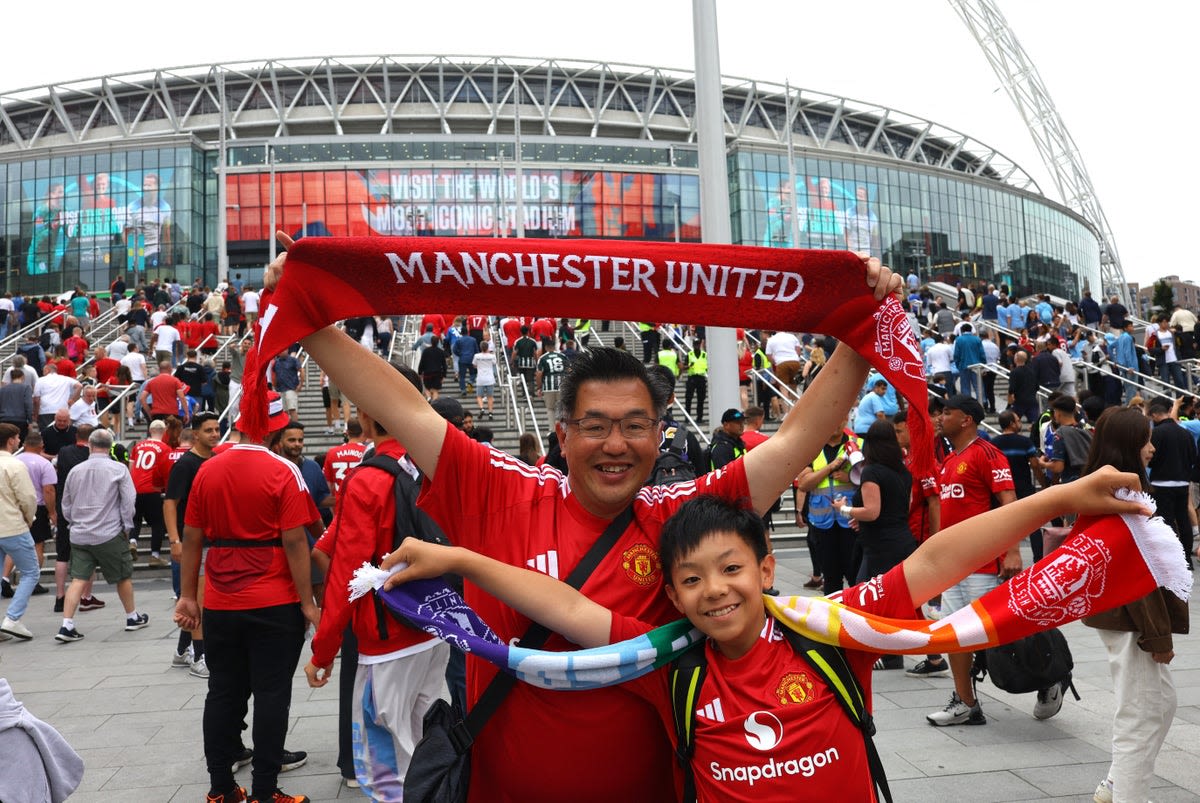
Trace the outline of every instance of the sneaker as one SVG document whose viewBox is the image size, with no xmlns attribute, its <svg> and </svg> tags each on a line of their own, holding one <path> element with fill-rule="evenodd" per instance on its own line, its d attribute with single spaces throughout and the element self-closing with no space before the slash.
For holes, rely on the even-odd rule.
<svg viewBox="0 0 1200 803">
<path fill-rule="evenodd" d="M 253 750 L 243 747 L 241 751 L 235 759 L 232 768 L 232 772 L 235 772 L 251 763 L 254 755 Z"/>
<path fill-rule="evenodd" d="M 949 702 L 942 710 L 926 716 L 928 722 L 935 726 L 941 727 L 964 724 L 969 725 L 979 725 L 986 724 L 986 719 L 983 714 L 979 701 L 973 706 L 967 706 L 960 698 L 956 692 L 952 692 Z"/>
<path fill-rule="evenodd" d="M 29 640 L 33 638 L 33 633 L 24 625 L 18 620 L 12 620 L 6 615 L 0 623 L 0 632 L 24 640 Z"/>
<path fill-rule="evenodd" d="M 304 751 L 292 751 L 284 750 L 282 755 L 281 762 L 280 771 L 284 772 L 296 769 L 304 765 L 307 761 L 307 753 Z"/>
<path fill-rule="evenodd" d="M 344 777 L 343 780 L 344 783 L 347 788 L 356 789 L 360 788 L 360 784 L 356 778 Z"/>
<path fill-rule="evenodd" d="M 1113 803 L 1113 784 L 1111 780 L 1105 778 L 1098 786 L 1094 794 L 1093 799 L 1094 803 Z"/>
<path fill-rule="evenodd" d="M 40 595 L 44 595 L 49 593 L 49 589 L 41 584 L 36 584 L 32 593 L 35 596 Z"/>
<path fill-rule="evenodd" d="M 261 798 L 255 797 L 249 799 L 250 803 L 309 803 L 309 797 L 302 795 L 289 795 L 283 792 L 279 789 L 275 789 L 269 798 Z"/>
<path fill-rule="evenodd" d="M 1036 719 L 1043 720 L 1053 717 L 1061 710 L 1063 703 L 1063 692 L 1066 687 L 1066 682 L 1059 682 L 1048 688 L 1037 691 L 1037 701 L 1034 706 L 1033 714 Z"/>
<path fill-rule="evenodd" d="M 947 677 L 951 674 L 948 662 L 944 659 L 939 662 L 935 663 L 927 659 L 923 659 L 912 668 L 905 672 L 906 676 L 919 678 L 936 677 Z"/>
<path fill-rule="evenodd" d="M 12 639 L 12 637 L 7 634 L 0 631 L 0 642 L 4 642 Z"/>
<path fill-rule="evenodd" d="M 773 586 L 763 591 L 764 594 L 777 597 L 780 596 L 780 591 Z"/>
<path fill-rule="evenodd" d="M 63 625 L 55 636 L 55 640 L 64 643 L 75 642 L 83 639 L 85 636 L 74 628 L 68 628 Z"/>
<path fill-rule="evenodd" d="M 814 576 L 802 586 L 806 589 L 817 589 L 823 587 L 823 578 L 819 576 Z"/>
<path fill-rule="evenodd" d="M 192 662 L 189 675 L 193 677 L 205 679 L 209 678 L 209 671 L 207 667 L 205 656 L 201 656 L 200 658 Z"/>
<path fill-rule="evenodd" d="M 874 665 L 874 670 L 895 670 L 904 668 L 903 659 L 901 655 L 884 655 L 877 659 Z"/>
<path fill-rule="evenodd" d="M 141 613 L 134 617 L 127 617 L 125 627 L 125 631 L 134 631 L 142 629 L 148 626 L 149 619 L 148 614 Z"/>
<path fill-rule="evenodd" d="M 162 557 L 151 555 L 148 561 L 148 565 L 152 568 L 166 568 L 170 566 L 170 562 Z"/>
<path fill-rule="evenodd" d="M 235 786 L 232 792 L 216 793 L 210 792 L 206 797 L 205 803 L 241 803 L 247 800 L 246 791 L 243 787 Z"/>
<path fill-rule="evenodd" d="M 64 611 L 65 603 L 65 597 L 56 597 L 53 609 L 53 613 L 61 613 Z"/>
<path fill-rule="evenodd" d="M 180 653 L 175 653 L 172 658 L 171 665 L 172 668 L 189 668 L 192 664 L 191 656 L 189 648 Z"/>
<path fill-rule="evenodd" d="M 10 598 L 14 597 L 14 587 L 10 581 L 6 578 L 0 578 L 0 597 L 6 598 Z"/>
<path fill-rule="evenodd" d="M 82 611 L 89 611 L 103 608 L 106 604 L 105 602 L 93 596 L 89 596 L 80 600 L 79 609 Z"/>
<path fill-rule="evenodd" d="M 136 542 L 131 541 L 129 546 L 130 552 L 132 559 L 136 562 L 138 555 L 138 551 Z"/>
</svg>

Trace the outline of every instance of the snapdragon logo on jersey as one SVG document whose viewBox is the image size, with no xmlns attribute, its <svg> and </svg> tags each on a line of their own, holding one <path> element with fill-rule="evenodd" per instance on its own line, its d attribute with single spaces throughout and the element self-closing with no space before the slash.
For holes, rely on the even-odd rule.
<svg viewBox="0 0 1200 803">
<path fill-rule="evenodd" d="M 714 781 L 730 783 L 746 783 L 752 787 L 759 781 L 795 776 L 812 777 L 817 770 L 841 759 L 836 747 L 830 747 L 823 751 L 808 755 L 780 760 L 771 755 L 765 763 L 728 767 L 716 761 L 710 762 L 710 772 Z M 743 726 L 747 743 L 757 750 L 765 752 L 774 750 L 782 742 L 784 734 L 783 725 L 775 715 L 767 711 L 758 711 L 747 716 Z"/>
</svg>

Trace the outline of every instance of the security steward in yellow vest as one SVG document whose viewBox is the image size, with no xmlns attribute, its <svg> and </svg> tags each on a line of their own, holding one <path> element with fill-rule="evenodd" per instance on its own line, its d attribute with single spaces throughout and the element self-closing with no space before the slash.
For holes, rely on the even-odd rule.
<svg viewBox="0 0 1200 803">
<path fill-rule="evenodd" d="M 830 437 L 811 465 L 803 470 L 797 479 L 798 487 L 808 494 L 809 548 L 817 552 L 823 580 L 823 593 L 827 595 L 855 584 L 859 560 L 855 547 L 856 535 L 849 522 L 834 505 L 834 499 L 839 496 L 852 497 L 856 489 L 850 478 L 850 454 L 861 447 L 861 440 L 843 429 L 837 429 Z"/>
<path fill-rule="evenodd" d="M 662 347 L 657 354 L 657 363 L 666 367 L 671 370 L 673 376 L 677 378 L 679 374 L 679 354 L 672 346 L 664 343 Z"/>
<path fill-rule="evenodd" d="M 702 349 L 701 343 L 698 339 L 686 356 L 686 366 L 687 377 L 685 387 L 685 410 L 699 422 L 704 414 L 707 391 L 707 376 L 708 364 L 706 351 Z M 695 412 L 692 412 L 692 404 L 694 397 L 697 401 Z"/>
<path fill-rule="evenodd" d="M 647 322 L 640 322 L 637 324 L 642 346 L 642 360 L 645 365 L 652 365 L 655 361 L 655 356 L 659 349 L 660 336 L 656 324 Z"/>
</svg>

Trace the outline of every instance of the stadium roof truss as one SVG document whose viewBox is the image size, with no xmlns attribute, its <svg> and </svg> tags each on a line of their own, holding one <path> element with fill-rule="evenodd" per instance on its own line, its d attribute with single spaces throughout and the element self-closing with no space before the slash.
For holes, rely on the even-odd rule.
<svg viewBox="0 0 1200 803">
<path fill-rule="evenodd" d="M 696 137 L 694 76 L 691 72 L 589 61 L 441 56 L 397 57 L 307 58 L 194 66 L 109 76 L 0 93 L 0 155 L 189 133 L 211 143 L 219 138 L 223 119 L 228 140 L 301 136 L 512 135 L 515 107 L 519 101 L 522 134 L 693 143 Z M 789 121 L 795 147 L 864 155 L 943 168 L 1039 193 L 1034 180 L 1005 155 L 958 131 L 893 109 L 805 89 L 792 89 L 788 104 L 784 85 L 727 77 L 724 82 L 725 136 L 739 144 L 786 145 Z"/>
</svg>

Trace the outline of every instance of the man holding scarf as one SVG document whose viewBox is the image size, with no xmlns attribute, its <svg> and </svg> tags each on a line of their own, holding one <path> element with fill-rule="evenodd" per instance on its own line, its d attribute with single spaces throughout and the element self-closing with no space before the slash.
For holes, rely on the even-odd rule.
<svg viewBox="0 0 1200 803">
<path fill-rule="evenodd" d="M 657 545 L 661 525 L 687 498 L 711 492 L 729 499 L 748 498 L 761 516 L 814 455 L 830 431 L 842 424 L 866 376 L 869 364 L 851 348 L 843 344 L 771 439 L 741 459 L 692 483 L 642 490 L 658 452 L 657 431 L 669 390 L 650 378 L 635 357 L 611 349 L 594 350 L 573 365 L 561 388 L 565 417 L 555 424 L 571 479 L 550 468 L 531 469 L 449 427 L 409 384 L 331 326 L 303 338 L 302 344 L 344 392 L 392 433 L 428 478 L 420 502 L 455 543 L 515 565 L 536 566 L 555 577 L 564 578 L 610 522 L 632 505 L 634 518 L 582 590 L 597 601 L 628 615 L 664 624 L 676 617 L 663 592 Z M 671 749 L 649 705 L 612 689 L 581 692 L 567 700 L 523 685 L 512 691 L 475 742 L 472 752 L 472 800 L 559 800 L 568 788 L 576 801 L 675 799 Z M 468 584 L 467 600 L 491 622 L 503 640 L 520 636 L 529 622 Z M 900 288 L 900 278 L 873 259 L 865 261 L 865 282 L 876 303 Z M 476 700 L 495 672 L 473 660 L 468 664 L 468 698 Z M 287 256 L 283 254 L 268 268 L 267 287 L 280 280 Z M 468 498 L 457 493 L 463 486 L 477 489 Z M 566 643 L 553 637 L 550 647 L 562 650 Z"/>
</svg>

